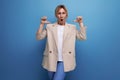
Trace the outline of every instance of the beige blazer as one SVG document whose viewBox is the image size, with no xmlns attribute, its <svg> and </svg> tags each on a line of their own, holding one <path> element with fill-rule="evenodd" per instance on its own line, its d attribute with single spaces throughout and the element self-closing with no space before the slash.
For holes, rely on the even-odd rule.
<svg viewBox="0 0 120 80">
<path fill-rule="evenodd" d="M 76 39 L 82 40 L 86 40 L 86 28 L 85 26 L 81 28 L 80 29 L 79 31 L 77 30 L 75 25 L 70 24 L 66 23 L 65 26 L 65 27 L 63 35 L 63 42 L 62 55 L 64 66 L 64 72 L 66 72 L 74 70 L 76 66 L 75 51 L 75 43 Z M 43 38 L 47 37 L 47 41 L 45 50 L 43 54 L 43 58 L 42 63 L 43 68 L 49 71 L 53 71 L 56 72 L 57 63 L 58 59 L 58 49 L 57 51 L 58 42 L 57 37 L 58 39 L 57 34 L 57 27 L 55 27 L 59 24 L 55 23 L 53 24 L 48 24 L 46 25 L 46 29 L 44 29 L 41 33 L 37 34 L 39 33 L 36 34 L 36 39 L 38 40 L 45 39 Z"/>
</svg>

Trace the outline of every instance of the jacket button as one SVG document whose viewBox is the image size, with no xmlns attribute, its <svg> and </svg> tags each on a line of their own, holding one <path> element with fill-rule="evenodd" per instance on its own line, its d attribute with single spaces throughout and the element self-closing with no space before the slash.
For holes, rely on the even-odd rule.
<svg viewBox="0 0 120 80">
<path fill-rule="evenodd" d="M 71 54 L 71 52 L 68 53 Z"/>
<path fill-rule="evenodd" d="M 52 51 L 49 51 L 49 53 L 52 53 Z"/>
</svg>

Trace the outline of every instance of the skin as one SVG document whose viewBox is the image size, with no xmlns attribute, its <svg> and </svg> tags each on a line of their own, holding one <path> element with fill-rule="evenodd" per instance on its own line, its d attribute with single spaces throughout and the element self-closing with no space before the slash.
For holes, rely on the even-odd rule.
<svg viewBox="0 0 120 80">
<path fill-rule="evenodd" d="M 67 16 L 67 15 L 64 9 L 62 8 L 58 11 L 57 16 L 57 20 L 58 24 L 63 25 L 65 25 L 66 20 Z M 45 17 L 44 15 L 41 19 L 41 23 L 42 25 L 50 23 L 47 19 L 46 15 Z M 83 22 L 82 16 L 77 16 L 76 20 L 73 21 L 78 23 L 79 23 L 79 24 Z"/>
<path fill-rule="evenodd" d="M 67 16 L 66 12 L 62 7 L 57 13 L 57 23 L 60 25 L 65 25 L 66 20 Z M 41 33 L 45 24 L 49 24 L 51 22 L 48 21 L 46 16 L 43 16 L 41 19 L 40 25 L 38 30 L 37 33 L 37 34 Z M 77 16 L 77 17 L 74 21 L 75 23 L 76 21 L 79 25 L 82 30 L 84 26 L 83 24 L 83 21 L 82 16 Z"/>
<path fill-rule="evenodd" d="M 66 12 L 62 7 L 57 13 L 57 21 L 59 25 L 65 25 L 66 20 L 67 16 Z"/>
</svg>

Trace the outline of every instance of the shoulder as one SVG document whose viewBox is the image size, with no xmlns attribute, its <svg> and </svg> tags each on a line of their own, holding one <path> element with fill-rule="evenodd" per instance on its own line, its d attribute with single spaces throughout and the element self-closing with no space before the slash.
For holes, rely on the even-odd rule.
<svg viewBox="0 0 120 80">
<path fill-rule="evenodd" d="M 54 25 L 52 24 L 47 24 L 46 27 L 50 27 Z"/>
<path fill-rule="evenodd" d="M 46 29 L 50 29 L 53 28 L 54 24 L 50 23 L 51 24 L 46 24 Z"/>
<path fill-rule="evenodd" d="M 72 28 L 76 29 L 76 25 L 72 24 L 68 24 L 67 22 L 67 25 L 71 28 Z"/>
</svg>

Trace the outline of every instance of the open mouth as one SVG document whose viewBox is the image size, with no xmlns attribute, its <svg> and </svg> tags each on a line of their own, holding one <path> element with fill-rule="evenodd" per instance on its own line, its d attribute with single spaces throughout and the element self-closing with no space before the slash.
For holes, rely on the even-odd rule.
<svg viewBox="0 0 120 80">
<path fill-rule="evenodd" d="M 63 21 L 63 19 L 60 20 Z"/>
</svg>

